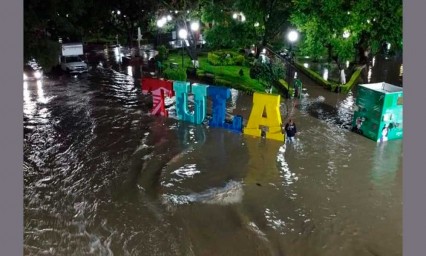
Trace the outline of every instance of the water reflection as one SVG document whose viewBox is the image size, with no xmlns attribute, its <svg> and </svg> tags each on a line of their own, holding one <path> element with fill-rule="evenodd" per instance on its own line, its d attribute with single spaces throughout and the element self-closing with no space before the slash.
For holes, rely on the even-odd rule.
<svg viewBox="0 0 426 256">
<path fill-rule="evenodd" d="M 121 64 L 121 58 L 120 47 L 115 47 L 113 51 L 114 56 L 115 60 L 116 63 Z"/>
<path fill-rule="evenodd" d="M 128 75 L 133 77 L 133 66 L 128 66 L 127 69 L 127 73 Z"/>
<path fill-rule="evenodd" d="M 385 142 L 377 143 L 376 148 L 372 157 L 373 161 L 373 164 L 371 172 L 371 181 L 378 187 L 382 189 L 391 186 L 396 182 L 396 175 L 398 171 L 401 167 L 401 155 L 402 149 L 401 145 L 402 141 L 389 141 Z"/>
<path fill-rule="evenodd" d="M 43 88 L 43 84 L 41 80 L 38 80 L 37 83 L 37 90 L 38 98 L 38 102 L 43 103 L 44 103 L 44 104 L 48 102 L 46 98 L 45 97 Z"/>
</svg>

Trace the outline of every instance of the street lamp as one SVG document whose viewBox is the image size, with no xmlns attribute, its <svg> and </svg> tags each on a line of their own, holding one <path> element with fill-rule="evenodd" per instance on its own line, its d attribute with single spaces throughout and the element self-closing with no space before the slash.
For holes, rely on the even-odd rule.
<svg viewBox="0 0 426 256">
<path fill-rule="evenodd" d="M 165 25 L 167 21 L 166 17 L 162 17 L 161 19 L 157 20 L 157 25 L 158 29 L 157 30 L 156 37 L 155 48 L 157 48 L 159 39 L 159 30 Z"/>
<path fill-rule="evenodd" d="M 190 27 L 192 31 L 198 31 L 199 27 L 199 22 L 197 21 L 195 21 L 191 23 Z"/>
<path fill-rule="evenodd" d="M 180 39 L 181 37 L 182 41 L 182 69 L 184 65 L 184 42 L 186 39 L 188 34 L 187 30 L 182 28 L 183 29 L 180 29 L 178 33 Z"/>
<path fill-rule="evenodd" d="M 287 38 L 290 43 L 290 62 L 288 72 L 289 80 L 290 80 L 292 72 L 290 68 L 291 68 L 291 63 L 293 63 L 293 44 L 298 40 L 299 34 L 296 30 L 290 30 L 288 34 L 287 33 Z"/>
<path fill-rule="evenodd" d="M 347 39 L 348 37 L 349 39 L 350 34 L 351 33 L 347 30 L 345 30 L 343 34 L 343 38 Z"/>
<path fill-rule="evenodd" d="M 194 33 L 194 43 L 195 47 L 194 49 L 195 53 L 197 51 L 197 47 L 199 40 L 199 33 L 200 23 L 197 21 L 193 21 L 190 26 L 191 29 Z M 194 68 L 198 68 L 199 66 L 198 60 L 192 60 L 192 63 Z"/>
<path fill-rule="evenodd" d="M 287 37 L 290 43 L 290 47 L 291 61 L 293 61 L 293 46 L 294 42 L 296 42 L 299 36 L 299 34 L 296 30 L 292 30 L 288 33 Z"/>
</svg>

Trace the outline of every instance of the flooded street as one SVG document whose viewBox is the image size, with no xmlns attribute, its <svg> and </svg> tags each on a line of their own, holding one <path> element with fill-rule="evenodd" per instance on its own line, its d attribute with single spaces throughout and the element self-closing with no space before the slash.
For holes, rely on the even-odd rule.
<svg viewBox="0 0 426 256">
<path fill-rule="evenodd" d="M 134 67 L 116 66 L 112 69 L 105 67 L 93 67 L 87 74 L 44 79 L 38 82 L 23 82 L 24 145 L 24 255 L 244 255 L 339 256 L 402 255 L 402 141 L 391 141 L 379 144 L 350 131 L 355 98 L 353 94 L 344 95 L 329 92 L 300 75 L 304 86 L 304 98 L 291 100 L 282 98 L 281 109 L 283 121 L 290 117 L 294 119 L 300 132 L 293 144 L 258 138 L 204 125 L 193 125 L 176 119 L 173 114 L 168 118 L 150 116 L 150 97 L 142 95 L 138 78 L 138 70 Z M 252 96 L 233 90 L 228 109 L 234 114 L 242 115 L 246 123 L 252 107 Z"/>
</svg>

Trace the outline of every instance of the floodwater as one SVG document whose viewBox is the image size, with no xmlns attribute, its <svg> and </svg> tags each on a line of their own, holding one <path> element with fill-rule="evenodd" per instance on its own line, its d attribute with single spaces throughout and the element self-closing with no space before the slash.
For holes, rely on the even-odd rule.
<svg viewBox="0 0 426 256">
<path fill-rule="evenodd" d="M 172 112 L 169 118 L 149 116 L 150 98 L 141 94 L 136 67 L 120 67 L 116 70 L 103 67 L 93 67 L 89 73 L 75 77 L 46 78 L 40 82 L 24 82 L 23 89 L 24 140 L 24 255 L 300 255 L 339 256 L 402 255 L 402 141 L 390 141 L 380 144 L 349 131 L 355 98 L 352 93 L 345 95 L 328 92 L 301 76 L 304 86 L 304 98 L 292 100 L 282 99 L 281 108 L 283 119 L 293 117 L 300 133 L 295 143 L 284 143 L 244 135 L 204 125 L 194 125 L 177 120 Z M 247 121 L 252 105 L 252 96 L 233 90 L 227 109 L 234 114 L 241 114 Z"/>
</svg>

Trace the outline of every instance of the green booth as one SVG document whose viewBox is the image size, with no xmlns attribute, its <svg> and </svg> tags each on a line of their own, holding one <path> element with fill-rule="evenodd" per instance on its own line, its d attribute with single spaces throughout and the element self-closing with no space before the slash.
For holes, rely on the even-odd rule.
<svg viewBox="0 0 426 256">
<path fill-rule="evenodd" d="M 379 83 L 363 84 L 358 85 L 358 87 L 354 115 L 352 125 L 354 131 L 361 134 L 366 137 L 378 142 L 390 140 L 402 139 L 403 135 L 403 91 L 402 87 L 395 86 L 384 82 Z"/>
</svg>

